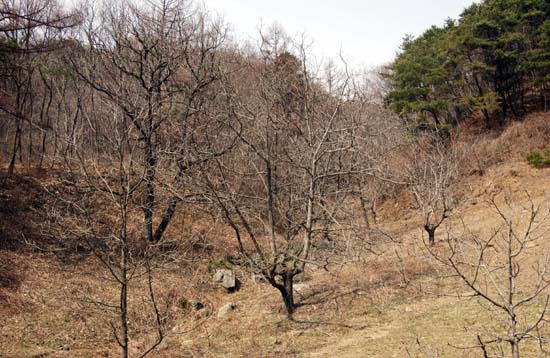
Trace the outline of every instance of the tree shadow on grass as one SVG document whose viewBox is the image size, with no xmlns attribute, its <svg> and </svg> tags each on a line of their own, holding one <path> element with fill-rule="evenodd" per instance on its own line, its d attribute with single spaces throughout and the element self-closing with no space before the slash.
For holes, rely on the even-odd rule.
<svg viewBox="0 0 550 358">
<path fill-rule="evenodd" d="M 318 305 L 322 305 L 333 301 L 337 302 L 338 299 L 342 298 L 351 297 L 352 299 L 357 295 L 360 290 L 358 288 L 344 292 L 340 292 L 333 288 L 329 288 L 327 289 L 318 289 L 312 291 L 306 295 L 299 294 L 302 299 L 300 302 L 296 303 L 296 308 Z M 366 325 L 354 325 L 331 321 L 329 320 L 303 320 L 292 318 L 293 319 L 288 319 L 278 322 L 279 325 L 285 322 L 295 325 L 302 329 L 311 329 L 320 326 L 330 326 L 358 330 L 366 329 Z"/>
<path fill-rule="evenodd" d="M 297 309 L 299 307 L 308 306 L 327 303 L 327 302 L 341 298 L 350 297 L 355 297 L 358 293 L 361 290 L 357 288 L 349 291 L 343 292 L 338 292 L 335 288 L 323 290 L 323 289 L 314 290 L 307 295 L 302 295 L 298 293 L 301 297 L 301 302 L 296 304 Z"/>
</svg>

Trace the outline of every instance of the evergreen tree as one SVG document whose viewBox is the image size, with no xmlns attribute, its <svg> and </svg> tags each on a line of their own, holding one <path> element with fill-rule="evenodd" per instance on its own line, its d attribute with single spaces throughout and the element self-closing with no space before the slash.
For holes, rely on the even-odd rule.
<svg viewBox="0 0 550 358">
<path fill-rule="evenodd" d="M 481 113 L 488 126 L 494 117 L 502 124 L 508 116 L 519 118 L 532 109 L 531 103 L 533 98 L 540 98 L 536 102 L 546 109 L 550 94 L 550 2 L 543 0 L 486 0 L 466 8 L 457 22 L 450 20 L 441 28 L 433 26 L 418 38 L 406 37 L 397 58 L 390 66 L 389 80 L 391 88 L 386 98 L 386 104 L 404 118 L 419 120 L 425 124 L 430 117 L 436 126 L 446 123 L 456 123 L 469 114 Z"/>
</svg>

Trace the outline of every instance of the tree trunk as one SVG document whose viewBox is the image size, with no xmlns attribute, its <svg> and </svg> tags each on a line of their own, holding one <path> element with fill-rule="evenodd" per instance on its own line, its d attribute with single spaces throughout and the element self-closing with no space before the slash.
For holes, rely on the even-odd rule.
<svg viewBox="0 0 550 358">
<path fill-rule="evenodd" d="M 490 126 L 490 116 L 488 110 L 484 108 L 482 111 L 483 112 L 485 124 L 488 129 Z"/>
<path fill-rule="evenodd" d="M 377 224 L 378 221 L 377 216 L 377 206 L 376 204 L 377 200 L 373 200 L 372 205 L 371 203 L 370 210 L 372 215 L 373 223 L 376 224 Z"/>
<path fill-rule="evenodd" d="M 528 113 L 528 111 L 525 102 L 525 95 L 524 91 L 521 91 L 520 100 L 521 109 L 523 113 L 521 114 L 524 115 Z"/>
<path fill-rule="evenodd" d="M 158 227 L 157 228 L 153 237 L 153 242 L 157 243 L 161 240 L 174 214 L 178 204 L 181 200 L 175 195 L 170 198 L 169 204 L 166 210 Z"/>
<path fill-rule="evenodd" d="M 544 112 L 547 112 L 548 108 L 547 103 L 548 103 L 547 99 L 547 95 L 549 91 L 549 88 L 548 90 L 544 84 L 541 90 L 540 95 L 540 96 L 542 107 Z"/>
<path fill-rule="evenodd" d="M 18 148 L 20 147 L 21 137 L 21 122 L 20 118 L 16 118 L 16 129 L 14 141 L 12 154 L 10 162 L 8 169 L 8 175 L 13 175 L 15 168 L 16 159 L 17 155 Z"/>
<path fill-rule="evenodd" d="M 518 358 L 520 357 L 519 350 L 519 346 L 517 342 L 513 341 L 512 343 L 511 341 L 512 358 Z"/>
<path fill-rule="evenodd" d="M 508 110 L 508 103 L 505 96 L 503 95 L 501 95 L 501 102 L 502 100 L 501 107 L 501 112 L 500 125 L 502 125 L 505 123 Z"/>
<path fill-rule="evenodd" d="M 266 179 L 268 203 L 269 230 L 270 238 L 270 250 L 274 261 L 277 253 L 276 248 L 275 222 L 274 207 L 274 199 L 273 195 L 274 189 L 273 180 L 273 176 L 271 164 L 271 160 L 269 158 L 265 161 L 266 171 Z M 266 141 L 270 142 L 269 141 L 269 136 L 267 136 Z"/>
<path fill-rule="evenodd" d="M 155 185 L 154 185 L 156 165 L 151 141 L 149 138 L 146 143 L 146 188 L 147 186 L 146 201 L 143 209 L 144 213 L 144 226 L 146 238 L 150 242 L 154 242 L 153 225 L 153 209 L 155 197 Z"/>
<path fill-rule="evenodd" d="M 117 340 L 121 347 L 121 354 L 122 358 L 128 358 L 129 339 L 128 338 L 128 320 L 127 315 L 128 311 L 127 304 L 128 303 L 127 298 L 128 280 L 127 276 L 128 266 L 128 257 L 127 234 L 127 225 L 126 208 L 123 208 L 122 215 L 123 223 L 122 221 L 121 241 L 120 276 L 120 338 Z"/>
<path fill-rule="evenodd" d="M 441 123 L 438 115 L 436 111 L 430 111 L 434 119 L 436 126 L 440 126 Z"/>
<path fill-rule="evenodd" d="M 462 111 L 460 107 L 459 106 L 455 106 L 455 122 L 457 125 L 462 121 L 463 117 Z"/>
<path fill-rule="evenodd" d="M 366 206 L 366 201 L 362 195 L 360 195 L 360 203 L 362 212 L 363 220 L 367 229 L 371 227 L 370 226 L 367 209 Z"/>
<path fill-rule="evenodd" d="M 294 274 L 285 274 L 282 276 L 283 280 L 283 284 L 277 287 L 281 293 L 287 313 L 287 318 L 292 321 L 293 318 L 293 314 L 295 310 L 295 307 L 293 293 L 293 280 Z"/>
<path fill-rule="evenodd" d="M 428 226 L 430 225 L 425 225 L 424 228 L 428 234 L 429 238 L 429 245 L 432 246 L 435 244 L 435 232 L 436 228 L 432 227 Z"/>
<path fill-rule="evenodd" d="M 123 267 L 121 271 L 121 279 L 122 279 L 120 295 L 120 314 L 121 334 L 120 343 L 122 351 L 122 358 L 128 358 L 128 331 L 127 308 L 127 277 L 126 267 Z M 122 260 L 125 261 L 125 259 Z"/>
<path fill-rule="evenodd" d="M 512 114 L 514 117 L 516 119 L 520 117 L 520 115 L 518 111 L 515 106 L 514 101 L 512 97 L 513 96 L 508 95 L 507 97 L 509 105 L 510 111 L 511 109 Z"/>
<path fill-rule="evenodd" d="M 41 154 L 39 163 L 38 167 L 41 169 L 42 167 L 44 158 L 47 156 L 47 148 L 46 148 L 48 129 L 44 130 L 42 139 L 41 144 Z"/>
</svg>

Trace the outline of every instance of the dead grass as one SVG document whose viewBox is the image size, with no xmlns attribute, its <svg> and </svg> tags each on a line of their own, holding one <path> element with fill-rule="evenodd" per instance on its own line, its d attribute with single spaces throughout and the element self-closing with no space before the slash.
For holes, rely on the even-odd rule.
<svg viewBox="0 0 550 358">
<path fill-rule="evenodd" d="M 427 353 L 444 352 L 444 357 L 465 357 L 480 356 L 479 352 L 452 348 L 449 343 L 458 346 L 473 346 L 477 334 L 487 335 L 503 326 L 480 300 L 433 296 L 418 290 L 418 282 L 428 283 L 441 290 L 460 291 L 464 287 L 438 283 L 431 266 L 418 256 L 421 232 L 418 219 L 410 209 L 410 201 L 405 195 L 384 204 L 380 210 L 381 226 L 403 242 L 399 245 L 385 242 L 375 247 L 381 255 L 363 254 L 359 260 L 332 267 L 329 272 L 319 268 L 310 271 L 302 283 L 308 286 L 296 294 L 300 306 L 292 323 L 284 319 L 279 293 L 266 283 L 253 281 L 244 271 L 236 271 L 243 287 L 239 292 L 228 294 L 211 283 L 211 270 L 224 264 L 225 252 L 234 250 L 234 241 L 229 230 L 201 213 L 190 209 L 179 214 L 168 233 L 172 246 L 168 250 L 178 250 L 179 259 L 162 266 L 155 281 L 160 303 L 166 308 L 169 337 L 151 357 L 405 357 L 409 351 L 412 357 L 424 357 Z M 21 235 L 37 239 L 44 239 L 32 224 L 40 220 L 40 209 L 46 200 L 41 191 L 43 184 L 53 185 L 47 174 L 0 178 L 0 320 L 0 357 L 116 357 L 117 348 L 113 341 L 108 321 L 114 317 L 80 300 L 83 292 L 116 301 L 116 286 L 106 280 L 101 266 L 88 255 L 75 251 L 78 260 L 64 260 L 58 254 L 38 251 L 21 244 Z M 498 223 L 485 199 L 496 196 L 501 200 L 505 191 L 517 202 L 524 201 L 526 189 L 537 202 L 550 196 L 550 169 L 534 169 L 525 162 L 524 153 L 549 143 L 548 115 L 534 115 L 524 123 L 515 123 L 499 135 L 490 135 L 478 140 L 478 156 L 499 152 L 493 157 L 483 157 L 483 176 L 473 175 L 463 183 L 469 199 L 450 222 L 457 226 L 463 222 L 479 233 L 485 232 Z M 135 350 L 145 347 L 152 339 L 147 326 L 151 320 L 141 281 L 132 286 L 135 298 L 131 302 L 133 320 L 131 324 Z M 238 309 L 224 318 L 217 318 L 216 311 L 227 302 L 234 302 Z M 189 305 L 196 300 L 206 307 L 196 313 Z M 528 345 L 523 352 L 529 357 L 536 352 L 536 346 Z M 541 302 L 525 310 L 527 315 L 540 308 Z"/>
</svg>

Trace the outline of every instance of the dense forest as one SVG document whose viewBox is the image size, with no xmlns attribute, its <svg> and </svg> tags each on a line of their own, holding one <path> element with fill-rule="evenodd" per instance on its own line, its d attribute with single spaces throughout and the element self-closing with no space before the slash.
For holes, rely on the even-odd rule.
<svg viewBox="0 0 550 358">
<path fill-rule="evenodd" d="M 488 0 L 472 5 L 464 11 L 458 20 L 448 19 L 443 27 L 434 26 L 417 38 L 406 37 L 397 58 L 390 66 L 387 75 L 391 83 L 391 89 L 386 98 L 386 104 L 402 117 L 415 122 L 418 127 L 433 122 L 436 126 L 453 125 L 477 115 L 482 116 L 486 125 L 501 124 L 508 118 L 520 118 L 531 111 L 538 109 L 546 110 L 550 99 L 549 94 L 550 54 L 549 50 L 550 32 L 550 3 L 540 0 Z"/>
<path fill-rule="evenodd" d="M 459 18 L 431 28 L 418 37 L 406 36 L 393 62 L 368 73 L 349 67 L 345 59 L 317 59 L 305 37 L 295 39 L 277 25 L 260 28 L 257 42 L 238 42 L 225 21 L 194 2 L 181 0 L 83 1 L 73 10 L 54 0 L 0 0 L 0 306 L 8 328 L 0 331 L 0 350 L 12 356 L 110 356 L 245 356 L 302 356 L 296 340 L 308 340 L 307 353 L 316 350 L 315 338 L 330 348 L 329 336 L 371 329 L 349 323 L 360 317 L 368 321 L 402 303 L 410 305 L 431 295 L 476 300 L 480 311 L 498 316 L 498 324 L 470 333 L 468 328 L 486 322 L 472 318 L 462 342 L 451 347 L 485 357 L 549 353 L 546 313 L 550 297 L 548 234 L 548 209 L 545 205 L 544 175 L 550 162 L 548 117 L 544 115 L 550 102 L 550 3 L 542 0 L 486 0 L 467 7 Z M 408 356 L 443 357 L 434 343 L 427 347 L 418 336 L 400 338 Z M 71 335 L 74 347 L 33 343 L 43 326 L 48 330 L 43 336 Z M 226 331 L 238 348 L 228 352 L 207 330 Z M 236 315 L 260 302 L 255 325 Z M 507 175 L 522 179 L 526 190 L 507 191 L 517 182 L 498 184 Z M 290 341 L 280 350 L 265 342 L 280 334 Z M 258 328 L 263 344 L 239 342 Z M 317 292 L 304 283 L 324 279 Z M 31 355 L 41 345 L 52 349 Z M 514 165 L 505 176 L 497 170 Z M 470 220 L 475 213 L 488 223 Z M 234 318 L 235 326 L 223 326 Z"/>
</svg>

